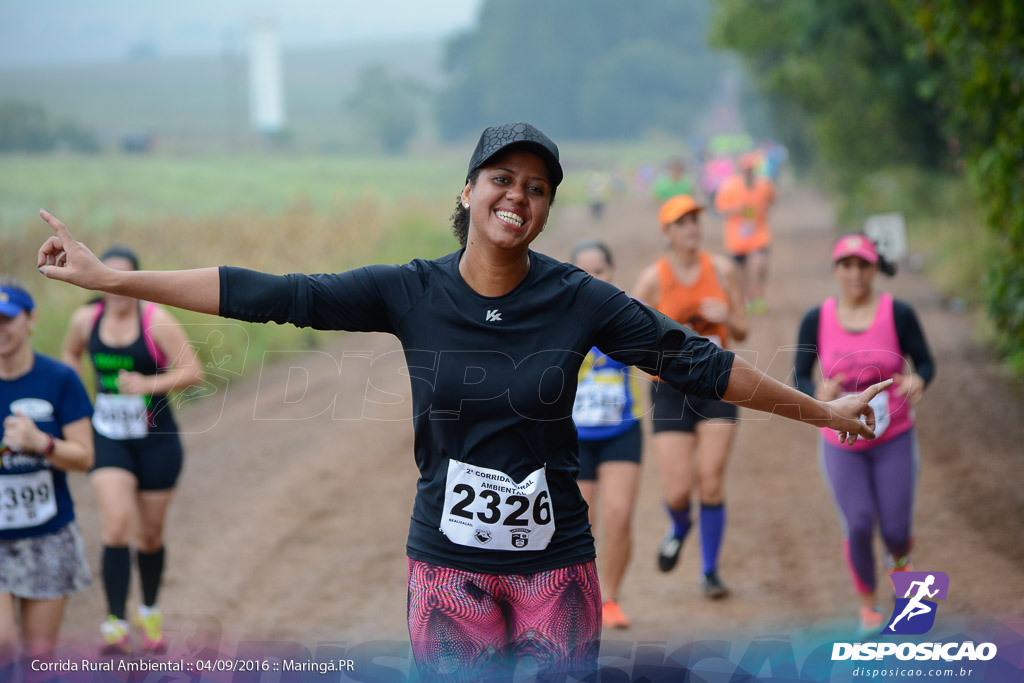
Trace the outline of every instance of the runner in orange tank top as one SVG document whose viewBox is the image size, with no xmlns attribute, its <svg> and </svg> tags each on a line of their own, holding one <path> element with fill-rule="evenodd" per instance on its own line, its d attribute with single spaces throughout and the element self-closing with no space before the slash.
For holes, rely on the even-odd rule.
<svg viewBox="0 0 1024 683">
<path fill-rule="evenodd" d="M 764 313 L 768 309 L 764 298 L 768 267 L 768 254 L 771 241 L 771 233 L 767 218 L 768 210 L 775 200 L 774 184 L 767 178 L 756 174 L 756 158 L 751 155 L 746 155 L 740 159 L 740 173 L 724 180 L 715 198 L 715 208 L 725 215 L 725 248 L 739 266 L 743 292 L 752 313 Z"/>
<path fill-rule="evenodd" d="M 700 524 L 703 565 L 700 583 L 707 598 L 723 598 L 729 592 L 718 577 L 717 561 L 725 526 L 723 483 L 725 466 L 736 428 L 736 408 L 731 405 L 685 395 L 658 381 L 652 388 L 654 447 L 662 478 L 670 524 L 658 552 L 658 567 L 666 573 L 676 565 L 683 542 L 691 526 L 690 513 L 691 492 L 697 490 L 700 502 Z M 678 195 L 665 203 L 658 214 L 669 253 L 641 273 L 634 296 L 725 348 L 733 340 L 742 341 L 748 333 L 748 323 L 737 268 L 729 259 L 702 250 L 699 217 L 703 208 L 687 195 Z"/>
</svg>

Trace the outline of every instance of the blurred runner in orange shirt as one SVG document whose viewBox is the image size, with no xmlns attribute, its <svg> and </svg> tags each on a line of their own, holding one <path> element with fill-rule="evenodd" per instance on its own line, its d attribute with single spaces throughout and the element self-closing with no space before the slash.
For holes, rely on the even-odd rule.
<svg viewBox="0 0 1024 683">
<path fill-rule="evenodd" d="M 767 309 L 764 293 L 768 269 L 768 254 L 771 238 L 767 217 L 768 208 L 775 202 L 775 191 L 773 183 L 765 177 L 756 174 L 757 158 L 751 153 L 740 158 L 740 172 L 724 181 L 715 196 L 715 208 L 725 215 L 725 248 L 739 266 L 743 289 L 750 312 L 756 314 L 764 313 Z"/>
</svg>

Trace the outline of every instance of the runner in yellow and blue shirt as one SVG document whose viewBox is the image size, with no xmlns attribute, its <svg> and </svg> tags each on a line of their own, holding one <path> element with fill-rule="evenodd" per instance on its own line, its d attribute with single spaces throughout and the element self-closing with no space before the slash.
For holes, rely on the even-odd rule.
<svg viewBox="0 0 1024 683">
<path fill-rule="evenodd" d="M 589 507 L 591 525 L 602 528 L 601 568 L 600 573 L 603 599 L 602 618 L 604 627 L 626 628 L 632 623 L 618 605 L 619 591 L 630 557 L 632 547 L 631 526 L 638 486 L 642 443 L 640 420 L 644 410 L 638 399 L 644 382 L 626 365 L 615 360 L 595 347 L 588 352 L 579 371 L 576 398 L 573 409 L 573 419 L 577 429 L 580 467 L 577 479 L 581 492 Z M 584 241 L 573 249 L 571 261 L 593 277 L 610 283 L 614 268 L 611 250 L 600 241 Z M 593 509 L 600 504 L 599 526 Z"/>
</svg>

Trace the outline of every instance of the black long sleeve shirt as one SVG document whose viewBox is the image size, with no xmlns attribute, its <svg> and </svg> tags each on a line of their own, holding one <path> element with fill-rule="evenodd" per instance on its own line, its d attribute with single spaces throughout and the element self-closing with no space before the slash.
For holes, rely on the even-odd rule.
<svg viewBox="0 0 1024 683">
<path fill-rule="evenodd" d="M 371 266 L 334 274 L 276 276 L 222 266 L 220 315 L 248 321 L 286 323 L 318 329 L 389 332 L 402 341 L 411 381 L 416 463 L 420 473 L 406 550 L 410 558 L 459 569 L 496 574 L 529 573 L 578 564 L 595 557 L 586 508 L 576 483 L 578 453 L 572 411 L 579 368 L 589 348 L 596 346 L 616 360 L 652 371 L 682 391 L 719 400 L 725 392 L 734 356 L 580 269 L 530 251 L 530 269 L 522 283 L 503 297 L 483 297 L 468 286 L 458 272 L 461 251 L 433 260 L 416 260 L 401 266 Z M 440 530 L 449 470 L 451 460 L 506 473 L 518 483 L 543 466 L 549 486 L 556 531 L 546 549 L 513 552 L 457 545 Z"/>
</svg>

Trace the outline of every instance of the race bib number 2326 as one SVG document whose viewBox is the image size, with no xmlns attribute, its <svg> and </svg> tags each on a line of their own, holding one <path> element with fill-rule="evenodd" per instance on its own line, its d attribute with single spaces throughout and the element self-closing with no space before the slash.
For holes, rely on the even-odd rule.
<svg viewBox="0 0 1024 683">
<path fill-rule="evenodd" d="M 544 467 L 532 472 L 521 482 L 516 482 L 507 474 L 498 470 L 469 465 L 455 460 L 449 460 L 440 530 L 454 543 L 470 547 L 512 551 L 541 550 L 547 546 L 555 530 L 551 501 Z"/>
</svg>

